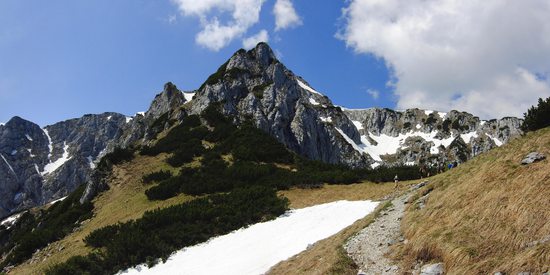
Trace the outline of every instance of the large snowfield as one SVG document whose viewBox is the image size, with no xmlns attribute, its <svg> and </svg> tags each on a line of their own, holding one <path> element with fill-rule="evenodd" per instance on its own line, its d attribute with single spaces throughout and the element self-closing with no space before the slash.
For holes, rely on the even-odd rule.
<svg viewBox="0 0 550 275">
<path fill-rule="evenodd" d="M 331 236 L 372 212 L 379 202 L 365 201 L 339 201 L 291 211 L 272 221 L 256 224 L 210 240 L 204 243 L 175 252 L 165 263 L 160 263 L 149 269 L 144 265 L 124 271 L 118 274 L 191 274 L 236 274 L 240 275 L 255 274 L 263 274 L 276 264 L 307 249 L 308 245 Z"/>
</svg>

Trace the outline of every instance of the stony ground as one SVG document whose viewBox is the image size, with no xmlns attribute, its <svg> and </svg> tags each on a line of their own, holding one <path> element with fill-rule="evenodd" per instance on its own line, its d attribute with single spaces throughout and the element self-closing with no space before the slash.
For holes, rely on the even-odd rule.
<svg viewBox="0 0 550 275">
<path fill-rule="evenodd" d="M 343 246 L 350 256 L 358 265 L 360 269 L 359 274 L 397 274 L 399 271 L 398 266 L 394 264 L 384 256 L 389 250 L 390 246 L 395 243 L 404 241 L 400 231 L 400 223 L 408 200 L 412 193 L 408 191 L 403 194 L 391 200 L 392 206 L 382 211 L 376 220 L 353 237 Z"/>
</svg>

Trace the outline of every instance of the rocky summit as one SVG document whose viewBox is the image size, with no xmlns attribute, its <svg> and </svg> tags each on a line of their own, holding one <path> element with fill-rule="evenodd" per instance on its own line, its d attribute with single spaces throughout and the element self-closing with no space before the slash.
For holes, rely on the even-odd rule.
<svg viewBox="0 0 550 275">
<path fill-rule="evenodd" d="M 382 165 L 425 165 L 436 168 L 451 162 L 462 163 L 477 155 L 507 142 L 520 134 L 521 120 L 517 118 L 483 121 L 471 114 L 456 111 L 444 112 L 414 109 L 402 111 L 375 108 L 360 110 L 352 110 L 335 106 L 331 100 L 281 63 L 267 44 L 261 43 L 251 51 L 239 50 L 194 92 L 183 92 L 170 82 L 166 84 L 163 91 L 156 96 L 147 111 L 131 117 L 115 113 L 88 115 L 42 127 L 18 117 L 13 118 L 0 128 L 0 217 L 63 197 L 82 184 L 87 184 L 87 198 L 91 197 L 99 182 L 92 176 L 95 165 L 101 157 L 116 147 L 125 147 L 151 143 L 158 133 L 182 121 L 186 115 L 199 113 L 212 104 L 220 104 L 222 113 L 232 118 L 235 124 L 250 122 L 269 134 L 293 151 L 308 158 L 329 163 L 339 163 L 355 168 L 372 168 Z"/>
</svg>

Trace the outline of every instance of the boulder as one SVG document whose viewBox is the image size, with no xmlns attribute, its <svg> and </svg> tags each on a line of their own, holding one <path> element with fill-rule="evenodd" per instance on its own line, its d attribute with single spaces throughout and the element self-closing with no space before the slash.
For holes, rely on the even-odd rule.
<svg viewBox="0 0 550 275">
<path fill-rule="evenodd" d="M 542 153 L 536 152 L 532 152 L 528 154 L 521 162 L 522 165 L 525 165 L 540 161 L 545 159 L 546 158 Z"/>
<path fill-rule="evenodd" d="M 443 263 L 435 263 L 433 264 L 429 264 L 422 266 L 420 271 L 420 275 L 440 275 L 444 274 L 444 267 Z"/>
</svg>

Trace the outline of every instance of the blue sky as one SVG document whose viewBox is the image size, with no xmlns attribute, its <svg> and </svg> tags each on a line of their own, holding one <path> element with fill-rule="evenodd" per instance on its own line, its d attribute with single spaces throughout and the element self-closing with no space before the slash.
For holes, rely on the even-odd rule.
<svg viewBox="0 0 550 275">
<path fill-rule="evenodd" d="M 164 82 L 173 81 L 180 89 L 189 90 L 195 89 L 243 44 L 238 38 L 219 51 L 213 51 L 195 43 L 195 34 L 201 30 L 198 18 L 182 16 L 173 2 L 156 0 L 78 1 L 50 1 L 2 0 L 0 7 L 0 122 L 5 122 L 15 114 L 44 126 L 59 121 L 92 113 L 114 111 L 129 115 L 146 110 L 154 95 L 161 90 Z M 272 11 L 273 1 L 266 1 L 260 15 L 260 21 L 248 30 L 252 34 L 261 29 L 267 29 L 271 35 L 269 43 L 281 56 L 281 60 L 292 70 L 306 79 L 317 89 L 325 93 L 337 104 L 349 107 L 394 106 L 391 94 L 383 94 L 375 101 L 367 92 L 368 88 L 384 91 L 388 76 L 383 60 L 377 60 L 371 56 L 354 54 L 342 41 L 334 38 L 343 3 L 336 0 L 321 6 L 314 1 L 296 1 L 295 8 L 302 20 L 301 26 L 274 32 L 275 21 Z"/>
<path fill-rule="evenodd" d="M 550 2 L 543 0 L 486 0 L 385 0 L 314 1 L 310 0 L 105 0 L 83 1 L 55 0 L 1 0 L 0 5 L 0 122 L 5 122 L 17 114 L 42 126 L 86 114 L 113 111 L 129 115 L 146 110 L 154 95 L 161 90 L 165 82 L 172 81 L 182 90 L 194 90 L 237 50 L 243 46 L 243 40 L 262 33 L 289 69 L 302 76 L 315 88 L 330 97 L 335 104 L 351 108 L 386 107 L 401 109 L 416 107 L 444 111 L 454 109 L 471 112 L 485 119 L 520 115 L 540 97 L 550 97 Z"/>
</svg>

